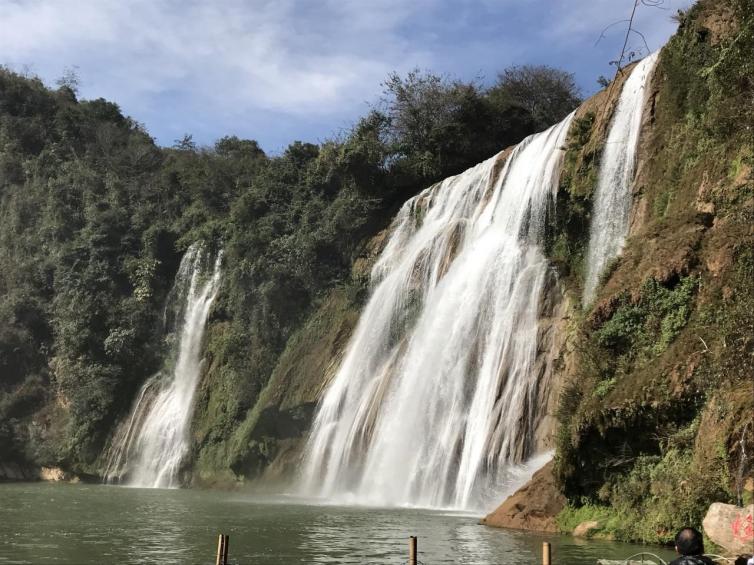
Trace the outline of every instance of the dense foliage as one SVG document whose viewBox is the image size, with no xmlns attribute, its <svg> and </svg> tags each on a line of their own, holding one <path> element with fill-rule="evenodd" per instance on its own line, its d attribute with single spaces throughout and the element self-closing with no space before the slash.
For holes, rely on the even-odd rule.
<svg viewBox="0 0 754 565">
<path fill-rule="evenodd" d="M 558 69 L 540 65 L 522 65 L 506 69 L 499 75 L 497 84 L 490 91 L 490 97 L 497 100 L 520 101 L 541 129 L 560 120 L 579 104 L 580 100 L 573 75 Z M 530 94 L 537 93 L 536 97 Z"/>
<path fill-rule="evenodd" d="M 198 148 L 188 135 L 171 148 L 158 148 L 143 127 L 106 100 L 78 101 L 75 77 L 62 80 L 54 91 L 35 79 L 0 68 L 0 458 L 59 466 L 97 473 L 97 458 L 115 422 L 129 407 L 139 384 L 158 368 L 165 353 L 159 316 L 183 250 L 199 238 L 226 250 L 224 285 L 212 316 L 212 368 L 224 386 L 222 416 L 213 420 L 207 442 L 225 438 L 253 405 L 292 332 L 301 325 L 325 291 L 350 280 L 352 264 L 367 238 L 383 228 L 398 205 L 427 185 L 469 167 L 546 124 L 529 109 L 540 90 L 520 90 L 506 96 L 492 95 L 493 90 L 420 72 L 388 78 L 384 100 L 344 136 L 318 145 L 294 142 L 280 156 L 268 157 L 255 142 L 228 136 L 209 148 Z M 552 86 L 573 103 L 558 110 L 565 114 L 578 102 L 572 83 Z"/>
</svg>

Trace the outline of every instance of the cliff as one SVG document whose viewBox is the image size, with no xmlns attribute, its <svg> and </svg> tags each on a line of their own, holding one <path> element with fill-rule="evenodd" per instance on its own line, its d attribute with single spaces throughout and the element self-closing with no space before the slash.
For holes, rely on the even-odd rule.
<svg viewBox="0 0 754 565">
<path fill-rule="evenodd" d="M 582 305 L 584 245 L 588 237 L 583 220 L 589 217 L 595 181 L 592 169 L 598 163 L 609 101 L 594 98 L 581 108 L 568 147 L 551 253 L 559 271 L 564 295 L 570 298 L 567 345 L 563 350 L 562 390 L 557 411 L 559 424 L 554 474 L 570 505 L 558 515 L 561 527 L 569 531 L 579 522 L 596 518 L 600 535 L 646 541 L 667 541 L 681 525 L 698 524 L 712 501 L 743 502 L 748 495 L 742 486 L 754 467 L 750 454 L 754 446 L 752 336 L 754 182 L 752 175 L 752 104 L 751 52 L 754 15 L 750 2 L 700 2 L 682 16 L 678 32 L 661 52 L 644 115 L 629 237 L 622 255 L 606 268 L 593 304 Z M 497 520 L 496 525 L 518 527 L 520 516 Z M 510 500 L 495 514 L 505 516 Z"/>
</svg>

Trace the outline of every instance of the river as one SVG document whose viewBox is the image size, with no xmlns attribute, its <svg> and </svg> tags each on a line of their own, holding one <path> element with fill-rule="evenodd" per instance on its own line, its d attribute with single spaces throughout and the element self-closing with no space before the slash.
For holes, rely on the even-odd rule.
<svg viewBox="0 0 754 565">
<path fill-rule="evenodd" d="M 353 563 L 397 565 L 406 562 L 408 535 L 419 536 L 419 560 L 425 564 L 536 564 L 541 562 L 541 543 L 546 540 L 553 544 L 553 561 L 558 565 L 594 564 L 597 558 L 624 558 L 643 549 L 669 557 L 669 551 L 601 541 L 581 541 L 565 536 L 545 536 L 501 530 L 478 525 L 474 515 L 416 509 L 384 509 L 315 505 L 283 497 L 266 497 L 227 491 L 146 489 L 80 484 L 0 483 L 0 564 L 62 564 L 66 565 L 111 564 L 213 564 L 218 532 L 230 534 L 229 550 L 231 564 L 252 565 L 304 563 Z"/>
</svg>

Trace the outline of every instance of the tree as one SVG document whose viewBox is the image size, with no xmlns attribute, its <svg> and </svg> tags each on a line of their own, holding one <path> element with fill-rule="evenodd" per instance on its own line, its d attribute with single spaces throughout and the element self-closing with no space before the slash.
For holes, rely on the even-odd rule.
<svg viewBox="0 0 754 565">
<path fill-rule="evenodd" d="M 192 152 L 197 150 L 197 146 L 193 139 L 193 135 L 187 133 L 180 139 L 174 140 L 173 148 L 182 151 L 187 151 Z"/>
<path fill-rule="evenodd" d="M 521 105 L 512 104 L 509 100 L 494 99 L 475 81 L 466 82 L 414 69 L 403 78 L 393 72 L 385 83 L 384 113 L 387 117 L 387 142 L 396 153 L 395 163 L 412 174 L 420 186 L 462 171 L 536 131 L 535 125 L 528 111 L 520 111 Z"/>
<path fill-rule="evenodd" d="M 581 102 L 580 90 L 575 83 L 573 74 L 565 71 L 544 65 L 524 65 L 510 67 L 499 74 L 497 82 L 489 91 L 490 97 L 506 100 L 510 103 L 520 105 L 529 111 L 537 123 L 539 129 L 543 129 L 561 120 Z"/>
<path fill-rule="evenodd" d="M 78 67 L 74 66 L 65 68 L 62 76 L 56 80 L 56 85 L 61 89 L 65 89 L 74 95 L 78 94 L 80 84 L 80 80 L 77 71 Z"/>
</svg>

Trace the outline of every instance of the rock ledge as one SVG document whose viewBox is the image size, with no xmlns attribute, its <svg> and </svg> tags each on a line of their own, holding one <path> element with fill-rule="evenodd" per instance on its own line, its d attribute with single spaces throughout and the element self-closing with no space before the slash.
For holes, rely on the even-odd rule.
<svg viewBox="0 0 754 565">
<path fill-rule="evenodd" d="M 503 502 L 498 508 L 480 521 L 484 525 L 495 527 L 554 533 L 559 531 L 555 518 L 564 507 L 566 503 L 566 499 L 557 487 L 553 474 L 554 463 L 550 462 L 534 474 L 531 480 Z"/>
</svg>

